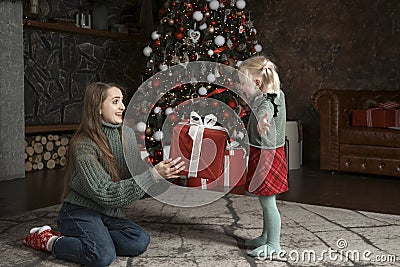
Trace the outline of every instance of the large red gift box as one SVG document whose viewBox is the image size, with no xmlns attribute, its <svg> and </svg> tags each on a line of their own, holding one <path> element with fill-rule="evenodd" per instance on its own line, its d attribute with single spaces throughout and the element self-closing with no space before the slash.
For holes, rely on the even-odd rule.
<svg viewBox="0 0 400 267">
<path fill-rule="evenodd" d="M 358 110 L 352 110 L 352 126 L 375 127 L 382 127 L 386 128 L 391 127 L 400 127 L 400 109 L 394 109 L 372 108 L 374 109 Z"/>
<path fill-rule="evenodd" d="M 188 181 L 193 177 L 215 180 L 219 178 L 222 175 L 224 167 L 224 157 L 227 140 L 227 133 L 225 129 L 219 126 L 215 126 L 216 118 L 214 115 L 206 115 L 203 123 L 200 116 L 196 113 L 192 111 L 191 116 L 190 123 L 179 123 L 173 128 L 172 135 L 170 153 L 170 158 L 174 159 L 177 157 L 181 157 L 184 164 L 185 168 L 180 174 L 188 177 Z"/>
<path fill-rule="evenodd" d="M 224 176 L 218 179 L 219 186 L 231 187 L 244 185 L 246 177 L 247 172 L 247 157 L 245 149 L 241 148 L 234 148 L 226 150 L 226 153 L 224 163 Z"/>
</svg>

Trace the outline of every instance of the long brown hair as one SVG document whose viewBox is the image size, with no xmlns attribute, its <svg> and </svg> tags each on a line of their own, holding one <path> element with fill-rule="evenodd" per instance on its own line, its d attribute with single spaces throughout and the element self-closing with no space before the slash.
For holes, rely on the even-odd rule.
<svg viewBox="0 0 400 267">
<path fill-rule="evenodd" d="M 95 142 L 102 154 L 103 154 L 106 165 L 106 169 L 112 178 L 114 182 L 121 180 L 119 170 L 115 159 L 113 155 L 107 138 L 102 129 L 102 119 L 100 113 L 102 104 L 107 97 L 109 89 L 113 87 L 120 88 L 113 84 L 109 84 L 98 82 L 90 83 L 86 88 L 85 95 L 83 101 L 83 109 L 82 118 L 78 128 L 71 140 L 71 143 L 66 166 L 64 191 L 62 199 L 66 196 L 70 188 L 70 180 L 74 166 L 75 158 L 74 144 L 82 138 L 88 138 Z"/>
</svg>

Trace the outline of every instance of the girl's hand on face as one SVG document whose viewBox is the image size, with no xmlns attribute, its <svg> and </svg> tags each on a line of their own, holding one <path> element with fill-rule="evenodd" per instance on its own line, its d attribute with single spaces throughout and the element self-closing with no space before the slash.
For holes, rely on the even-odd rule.
<svg viewBox="0 0 400 267">
<path fill-rule="evenodd" d="M 269 129 L 270 123 L 268 123 L 267 119 L 268 113 L 265 114 L 265 115 L 260 118 L 257 125 L 257 129 L 259 134 L 262 135 L 267 133 Z"/>
<path fill-rule="evenodd" d="M 154 176 L 160 176 L 166 179 L 173 178 L 178 178 L 181 171 L 184 170 L 184 163 L 185 162 L 181 161 L 181 157 L 177 157 L 179 158 L 173 159 L 175 160 L 169 159 L 162 161 L 155 165 L 152 171 Z"/>
</svg>

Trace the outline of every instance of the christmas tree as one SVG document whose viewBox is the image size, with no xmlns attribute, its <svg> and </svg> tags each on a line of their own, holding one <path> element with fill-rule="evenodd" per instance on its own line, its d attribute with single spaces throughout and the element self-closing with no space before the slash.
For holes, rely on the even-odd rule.
<svg viewBox="0 0 400 267">
<path fill-rule="evenodd" d="M 199 61 L 197 62 L 210 61 L 237 68 L 242 61 L 261 52 L 262 47 L 256 40 L 256 31 L 249 12 L 245 11 L 246 5 L 245 0 L 214 0 L 210 1 L 200 0 L 175 0 L 166 2 L 164 6 L 159 12 L 161 18 L 160 24 L 151 35 L 151 40 L 142 51 L 147 60 L 144 75 L 144 81 L 161 72 L 168 76 L 168 70 L 173 66 L 178 64 L 184 67 L 188 62 Z M 162 86 L 168 86 L 171 90 L 162 96 L 152 108 L 146 123 L 142 123 L 136 127 L 141 134 L 140 139 L 144 139 L 152 162 L 155 163 L 162 159 L 162 146 L 161 142 L 166 133 L 161 130 L 166 120 L 171 127 L 178 122 L 187 118 L 191 110 L 177 112 L 181 104 L 191 100 L 202 98 L 212 98 L 219 101 L 202 104 L 216 106 L 220 102 L 224 103 L 241 118 L 246 121 L 249 109 L 239 96 L 225 87 L 214 84 L 215 79 L 220 77 L 219 69 L 215 68 L 208 74 L 206 82 L 196 82 L 195 76 L 191 83 L 183 83 L 176 78 L 166 84 L 165 79 L 153 79 L 148 93 Z M 218 120 L 221 124 L 232 115 L 226 110 L 219 113 Z M 230 137 L 234 139 L 243 139 L 243 133 L 231 132 Z M 228 79 L 224 82 L 231 86 L 235 81 Z M 148 104 L 144 99 L 141 104 L 145 106 Z M 136 108 L 140 112 L 141 106 Z M 205 71 L 200 67 L 199 71 Z"/>
</svg>

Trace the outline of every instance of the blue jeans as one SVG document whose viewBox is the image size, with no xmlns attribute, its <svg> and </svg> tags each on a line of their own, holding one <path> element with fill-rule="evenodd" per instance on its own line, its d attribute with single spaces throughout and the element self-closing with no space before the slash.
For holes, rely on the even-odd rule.
<svg viewBox="0 0 400 267">
<path fill-rule="evenodd" d="M 53 246 L 52 252 L 55 257 L 60 259 L 67 260 L 90 266 L 106 266 L 111 264 L 116 258 L 116 256 L 136 256 L 146 251 L 148 245 L 150 241 L 149 234 L 142 228 L 133 222 L 123 218 L 110 217 L 84 207 L 78 206 L 67 202 L 62 205 L 57 222 L 59 230 L 64 236 L 56 240 Z"/>
</svg>

